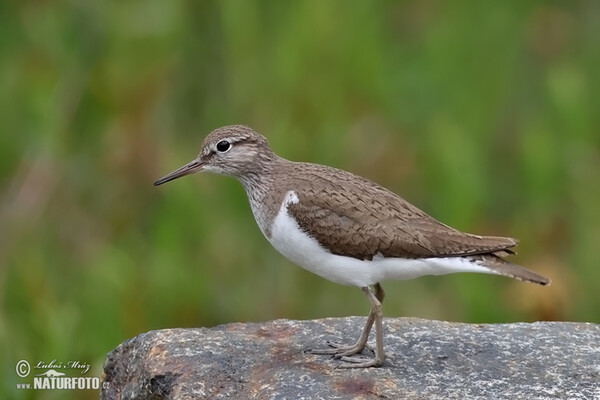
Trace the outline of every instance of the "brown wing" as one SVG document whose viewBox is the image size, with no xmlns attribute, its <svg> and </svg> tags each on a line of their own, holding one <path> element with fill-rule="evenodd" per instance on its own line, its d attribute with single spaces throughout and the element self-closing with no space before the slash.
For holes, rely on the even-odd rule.
<svg viewBox="0 0 600 400">
<path fill-rule="evenodd" d="M 511 238 L 480 236 L 463 233 L 439 222 L 393 193 L 369 181 L 364 180 L 371 185 L 368 196 L 362 193 L 359 186 L 345 181 L 331 182 L 329 186 L 317 185 L 308 185 L 297 191 L 299 202 L 288 206 L 289 213 L 297 220 L 300 227 L 314 238 L 323 246 L 335 254 L 370 260 L 379 253 L 385 257 L 417 258 L 451 256 L 463 256 L 499 252 L 512 253 L 508 249 L 515 246 L 519 241 Z"/>
</svg>

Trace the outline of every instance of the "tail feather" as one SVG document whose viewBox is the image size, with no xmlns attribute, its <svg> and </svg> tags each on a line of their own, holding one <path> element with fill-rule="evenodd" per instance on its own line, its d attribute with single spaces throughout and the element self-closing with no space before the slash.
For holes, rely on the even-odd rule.
<svg viewBox="0 0 600 400">
<path fill-rule="evenodd" d="M 551 283 L 550 279 L 538 274 L 519 265 L 508 262 L 501 258 L 500 255 L 492 254 L 484 254 L 482 255 L 467 256 L 468 259 L 476 262 L 481 265 L 486 267 L 498 274 L 506 276 L 523 281 L 539 284 L 545 286 Z"/>
</svg>

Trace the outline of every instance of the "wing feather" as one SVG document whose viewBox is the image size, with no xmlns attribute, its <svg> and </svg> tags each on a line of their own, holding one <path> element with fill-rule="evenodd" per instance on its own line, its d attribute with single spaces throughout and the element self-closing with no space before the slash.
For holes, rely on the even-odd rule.
<svg viewBox="0 0 600 400">
<path fill-rule="evenodd" d="M 473 255 L 507 251 L 518 244 L 517 239 L 489 236 L 479 236 L 461 232 L 441 223 L 396 195 L 382 188 L 375 201 L 368 203 L 364 200 L 373 196 L 364 196 L 353 186 L 338 184 L 314 190 L 300 189 L 299 202 L 288 206 L 288 211 L 297 221 L 302 230 L 308 233 L 323 246 L 335 254 L 370 260 L 378 254 L 387 257 L 417 258 Z"/>
</svg>

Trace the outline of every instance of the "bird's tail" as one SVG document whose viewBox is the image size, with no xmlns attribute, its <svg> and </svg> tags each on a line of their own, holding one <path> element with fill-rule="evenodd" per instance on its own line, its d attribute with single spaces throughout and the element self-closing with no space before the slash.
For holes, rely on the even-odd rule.
<svg viewBox="0 0 600 400">
<path fill-rule="evenodd" d="M 545 286 L 551 283 L 550 279 L 538 274 L 519 265 L 505 261 L 502 257 L 506 253 L 502 254 L 489 253 L 491 254 L 473 255 L 466 258 L 488 268 L 497 274 L 506 276 L 527 282 L 539 284 Z"/>
</svg>

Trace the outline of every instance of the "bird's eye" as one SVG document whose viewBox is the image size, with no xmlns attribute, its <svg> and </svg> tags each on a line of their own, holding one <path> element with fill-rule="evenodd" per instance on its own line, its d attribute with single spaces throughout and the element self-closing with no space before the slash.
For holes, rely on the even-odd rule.
<svg viewBox="0 0 600 400">
<path fill-rule="evenodd" d="M 224 152 L 228 151 L 231 147 L 231 145 L 229 141 L 226 140 L 222 140 L 217 143 L 216 148 L 218 151 L 223 153 Z"/>
</svg>

